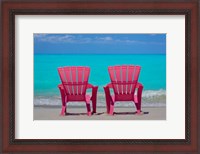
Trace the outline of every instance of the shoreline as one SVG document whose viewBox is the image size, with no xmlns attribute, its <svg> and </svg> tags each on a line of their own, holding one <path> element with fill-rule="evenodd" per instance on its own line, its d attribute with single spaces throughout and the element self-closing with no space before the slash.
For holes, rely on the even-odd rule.
<svg viewBox="0 0 200 154">
<path fill-rule="evenodd" d="M 108 115 L 106 112 L 106 108 L 104 107 L 97 107 L 97 113 L 95 113 L 91 116 L 87 116 L 87 114 L 86 107 L 68 107 L 67 110 L 67 115 L 63 116 L 60 116 L 61 106 L 54 107 L 50 106 L 34 106 L 34 111 L 33 120 L 166 120 L 166 107 L 142 107 L 142 112 L 144 112 L 140 115 L 135 114 L 136 109 L 134 108 L 136 107 L 115 107 L 114 111 L 115 115 Z"/>
<path fill-rule="evenodd" d="M 34 108 L 56 108 L 61 109 L 62 106 L 56 105 L 34 105 Z M 85 109 L 86 108 L 85 105 L 81 105 L 73 106 L 75 105 L 72 106 L 68 105 L 67 108 L 75 108 L 73 109 L 77 108 L 81 108 Z M 144 106 L 141 108 L 166 108 L 166 106 Z M 115 108 L 131 108 L 129 107 L 136 108 L 133 106 L 115 106 Z M 97 110 L 99 108 L 105 108 L 106 110 L 106 107 L 104 106 L 97 106 Z M 91 107 L 92 109 L 92 104 Z"/>
</svg>

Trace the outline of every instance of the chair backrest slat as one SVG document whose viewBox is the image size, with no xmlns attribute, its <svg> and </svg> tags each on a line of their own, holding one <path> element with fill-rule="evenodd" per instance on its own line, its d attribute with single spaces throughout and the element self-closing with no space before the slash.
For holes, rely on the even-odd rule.
<svg viewBox="0 0 200 154">
<path fill-rule="evenodd" d="M 90 69 L 85 67 L 83 71 L 83 82 L 88 82 L 89 75 L 90 71 Z M 87 94 L 86 93 L 87 84 L 83 84 L 82 91 L 83 94 Z"/>
<path fill-rule="evenodd" d="M 121 69 L 122 82 L 124 83 L 125 82 L 126 83 L 128 81 L 127 78 L 127 66 L 122 66 Z M 127 84 L 125 84 L 123 86 L 122 92 L 123 94 L 127 94 Z"/>
<path fill-rule="evenodd" d="M 71 85 L 67 84 L 64 83 L 71 83 L 72 82 L 71 69 L 69 68 L 63 68 L 64 72 L 65 75 L 67 80 L 63 80 L 64 85 L 63 83 L 64 87 L 64 88 L 70 90 L 67 92 L 71 95 L 73 95 L 73 87 Z M 66 88 L 67 87 L 69 88 Z"/>
<path fill-rule="evenodd" d="M 120 66 L 112 66 L 108 67 L 109 74 L 110 76 L 114 91 L 115 94 L 133 94 L 135 91 L 135 89 L 138 79 L 141 67 L 139 66 L 127 65 L 124 65 Z"/>
<path fill-rule="evenodd" d="M 71 73 L 72 81 L 73 95 L 76 95 L 77 94 L 77 90 L 76 79 L 76 74 L 77 76 L 76 71 L 76 67 L 71 67 Z"/>
<path fill-rule="evenodd" d="M 72 67 L 62 67 L 58 68 L 59 75 L 65 90 L 66 94 L 69 95 L 85 95 L 86 93 L 86 89 L 89 77 L 90 69 L 89 67 L 83 67 L 77 66 L 79 67 L 74 66 Z"/>
<path fill-rule="evenodd" d="M 62 79 L 63 77 L 64 81 L 69 82 L 70 80 L 70 78 L 67 72 L 69 70 L 65 70 L 63 67 L 60 71 L 60 75 Z M 70 95 L 71 95 L 72 91 L 72 89 L 71 91 L 69 85 L 65 85 L 65 88 L 68 90 Z"/>
<path fill-rule="evenodd" d="M 134 73 L 134 66 L 129 66 L 128 69 L 128 80 L 130 83 L 129 85 L 128 83 L 127 89 L 127 93 L 131 93 L 132 89 L 132 85 L 131 82 L 133 81 Z"/>
<path fill-rule="evenodd" d="M 121 81 L 121 71 L 120 66 L 116 66 L 115 71 L 116 75 L 116 79 L 117 83 L 120 83 Z M 122 85 L 118 84 L 117 85 L 118 89 L 118 93 L 121 94 L 122 90 Z"/>
<path fill-rule="evenodd" d="M 83 83 L 83 69 L 84 68 L 81 67 L 77 68 L 78 73 L 77 71 L 78 75 L 77 74 L 78 79 L 77 77 L 78 83 Z M 78 85 L 78 94 L 82 95 L 82 89 L 83 85 Z"/>
<path fill-rule="evenodd" d="M 116 75 L 116 73 L 114 67 L 109 67 L 109 74 L 112 82 L 117 82 Z M 117 84 L 113 84 L 114 89 L 113 87 L 115 93 L 118 93 L 118 85 Z"/>
</svg>

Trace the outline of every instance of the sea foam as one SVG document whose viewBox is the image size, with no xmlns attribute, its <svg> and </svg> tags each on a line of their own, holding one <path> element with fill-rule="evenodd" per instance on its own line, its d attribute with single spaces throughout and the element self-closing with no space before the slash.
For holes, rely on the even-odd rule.
<svg viewBox="0 0 200 154">
<path fill-rule="evenodd" d="M 149 90 L 143 91 L 142 98 L 142 106 L 145 107 L 165 107 L 166 105 L 166 91 L 161 89 L 162 90 Z M 34 105 L 37 106 L 61 106 L 61 97 L 56 95 L 54 96 L 35 96 L 34 99 Z M 105 94 L 101 92 L 98 92 L 97 105 L 99 107 L 104 107 L 106 106 L 105 99 Z M 116 102 L 115 106 L 121 106 L 126 107 L 133 106 L 133 102 Z M 85 107 L 85 103 L 71 102 L 69 102 L 69 106 Z"/>
</svg>

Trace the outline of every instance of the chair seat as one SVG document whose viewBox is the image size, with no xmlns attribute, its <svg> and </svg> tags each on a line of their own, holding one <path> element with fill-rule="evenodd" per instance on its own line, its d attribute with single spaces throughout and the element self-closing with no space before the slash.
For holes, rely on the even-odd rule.
<svg viewBox="0 0 200 154">
<path fill-rule="evenodd" d="M 117 95 L 112 95 L 112 97 L 111 95 L 112 99 L 113 102 L 120 101 L 134 101 L 134 99 L 133 94 L 124 94 L 120 95 L 121 94 Z"/>
<path fill-rule="evenodd" d="M 86 102 L 90 100 L 91 98 L 91 96 L 89 95 L 67 95 L 67 99 L 68 103 L 70 101 L 86 101 Z"/>
<path fill-rule="evenodd" d="M 112 95 L 111 97 L 113 102 L 120 101 L 135 101 L 133 102 L 138 103 L 138 98 L 136 94 L 134 97 L 134 99 L 133 99 L 132 95 L 130 99 L 124 99 L 124 95 L 121 99 L 119 97 L 117 100 L 115 95 Z"/>
</svg>

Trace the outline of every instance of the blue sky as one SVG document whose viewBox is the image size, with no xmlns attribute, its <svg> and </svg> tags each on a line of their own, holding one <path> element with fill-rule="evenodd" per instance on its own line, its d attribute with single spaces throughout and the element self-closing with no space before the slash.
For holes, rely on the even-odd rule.
<svg viewBox="0 0 200 154">
<path fill-rule="evenodd" d="M 43 34 L 34 34 L 34 53 L 37 54 L 166 54 L 166 34 Z"/>
</svg>

